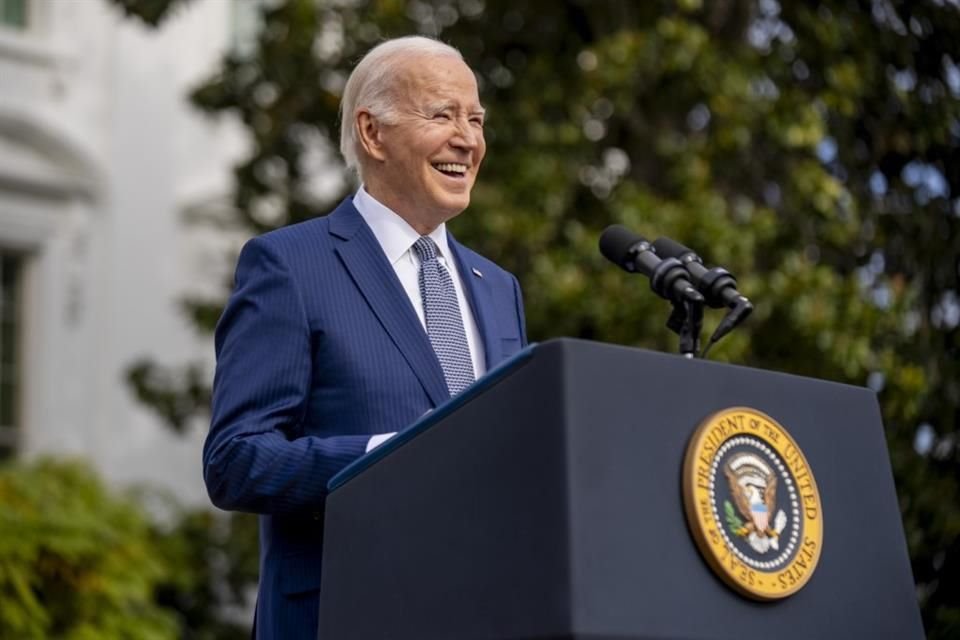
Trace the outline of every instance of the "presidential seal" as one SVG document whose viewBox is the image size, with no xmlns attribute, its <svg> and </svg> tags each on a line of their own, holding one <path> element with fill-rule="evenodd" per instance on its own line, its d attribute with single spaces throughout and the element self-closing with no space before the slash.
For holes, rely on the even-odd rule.
<svg viewBox="0 0 960 640">
<path fill-rule="evenodd" d="M 818 562 L 822 545 L 822 510 L 816 483 L 806 460 L 796 443 L 781 425 L 768 415 L 751 408 L 733 407 L 711 415 L 697 429 L 688 445 L 683 472 L 683 493 L 686 518 L 696 544 L 709 565 L 727 584 L 742 595 L 759 600 L 779 599 L 795 593 L 810 579 Z"/>
</svg>

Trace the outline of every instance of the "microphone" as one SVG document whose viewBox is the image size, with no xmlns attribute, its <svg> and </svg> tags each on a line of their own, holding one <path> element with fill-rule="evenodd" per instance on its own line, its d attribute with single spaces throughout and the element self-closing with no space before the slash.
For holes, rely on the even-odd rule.
<svg viewBox="0 0 960 640">
<path fill-rule="evenodd" d="M 705 357 L 711 346 L 745 320 L 753 310 L 753 304 L 737 290 L 735 277 L 725 269 L 717 267 L 708 270 L 704 266 L 701 258 L 691 249 L 667 237 L 661 237 L 654 242 L 653 246 L 658 253 L 668 258 L 677 259 L 684 265 L 697 289 L 702 293 L 708 305 L 714 308 L 728 307 L 730 310 L 718 325 L 702 355 Z"/>
<path fill-rule="evenodd" d="M 708 270 L 704 267 L 702 259 L 691 249 L 667 237 L 661 237 L 654 242 L 653 246 L 658 255 L 668 258 L 674 258 L 680 261 L 689 273 L 691 280 L 699 292 L 703 294 L 708 305 L 713 308 L 720 308 L 727 307 L 732 309 L 745 304 L 752 310 L 752 305 L 746 297 L 739 293 L 735 277 L 725 269 L 717 267 Z"/>
<path fill-rule="evenodd" d="M 599 239 L 599 247 L 602 254 L 610 261 L 631 273 L 641 273 L 649 278 L 651 288 L 657 295 L 676 303 L 690 302 L 700 304 L 704 303 L 704 296 L 697 291 L 688 279 L 688 272 L 677 258 L 660 259 L 650 242 L 621 225 L 612 225 L 603 231 Z"/>
</svg>

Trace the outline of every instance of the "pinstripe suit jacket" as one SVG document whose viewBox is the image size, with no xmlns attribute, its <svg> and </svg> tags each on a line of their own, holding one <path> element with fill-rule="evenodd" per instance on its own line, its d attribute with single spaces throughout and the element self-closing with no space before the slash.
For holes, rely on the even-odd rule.
<svg viewBox="0 0 960 640">
<path fill-rule="evenodd" d="M 217 367 L 213 390 L 212 425 L 203 450 L 204 477 L 212 502 L 220 508 L 260 513 L 261 572 L 254 637 L 286 640 L 316 637 L 325 487 L 329 478 L 364 452 L 369 435 L 400 430 L 448 398 L 442 370 L 413 307 L 371 230 L 348 198 L 331 215 L 280 229 L 249 241 L 238 260 L 235 288 L 216 329 Z M 488 368 L 517 351 L 526 343 L 520 290 L 515 277 L 449 238 L 482 339 Z"/>
</svg>

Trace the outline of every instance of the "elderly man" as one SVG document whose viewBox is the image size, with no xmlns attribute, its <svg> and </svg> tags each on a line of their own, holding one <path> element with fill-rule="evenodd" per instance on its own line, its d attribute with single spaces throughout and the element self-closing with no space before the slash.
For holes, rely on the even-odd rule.
<svg viewBox="0 0 960 640">
<path fill-rule="evenodd" d="M 255 622 L 255 638 L 316 638 L 325 488 L 328 479 L 353 460 L 466 387 L 485 370 L 522 348 L 525 342 L 522 300 L 516 278 L 458 243 L 448 234 L 444 223 L 468 207 L 471 190 L 485 153 L 484 118 L 474 75 L 454 48 L 424 37 L 390 40 L 371 50 L 356 67 L 346 85 L 341 107 L 341 150 L 349 166 L 358 172 L 363 186 L 329 215 L 251 239 L 239 256 L 235 288 L 217 328 L 212 426 L 203 452 L 204 476 L 213 503 L 222 508 L 260 513 L 261 576 Z"/>
</svg>

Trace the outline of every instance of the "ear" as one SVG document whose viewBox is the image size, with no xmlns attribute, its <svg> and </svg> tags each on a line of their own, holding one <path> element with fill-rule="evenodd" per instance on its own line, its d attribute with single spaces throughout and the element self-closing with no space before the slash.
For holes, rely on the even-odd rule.
<svg viewBox="0 0 960 640">
<path fill-rule="evenodd" d="M 380 161 L 384 161 L 386 157 L 384 146 L 382 138 L 383 130 L 382 124 L 378 121 L 374 115 L 365 109 L 359 109 L 356 115 L 355 122 L 358 139 L 366 154 L 370 158 Z"/>
</svg>

